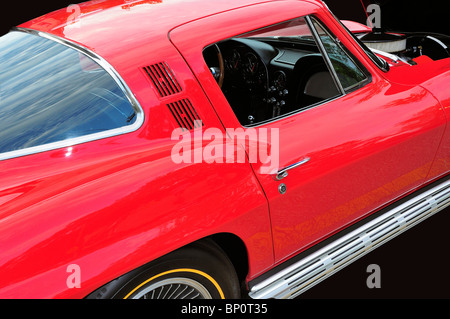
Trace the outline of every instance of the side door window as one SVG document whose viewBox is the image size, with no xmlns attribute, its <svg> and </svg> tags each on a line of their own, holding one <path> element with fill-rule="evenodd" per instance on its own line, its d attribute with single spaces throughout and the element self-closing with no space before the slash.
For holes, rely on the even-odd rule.
<svg viewBox="0 0 450 319">
<path fill-rule="evenodd" d="M 308 16 L 295 19 L 264 28 L 222 41 L 204 49 L 204 57 L 241 125 L 245 127 L 256 126 L 298 113 L 340 97 L 368 83 L 371 76 L 336 39 L 333 35 L 314 18 Z"/>
<path fill-rule="evenodd" d="M 208 66 L 216 77 L 223 93 L 240 123 L 244 127 L 255 126 L 278 119 L 309 108 L 315 105 L 340 96 L 342 93 L 336 84 L 306 19 L 302 17 L 260 29 L 216 43 L 206 48 L 203 55 Z"/>
</svg>

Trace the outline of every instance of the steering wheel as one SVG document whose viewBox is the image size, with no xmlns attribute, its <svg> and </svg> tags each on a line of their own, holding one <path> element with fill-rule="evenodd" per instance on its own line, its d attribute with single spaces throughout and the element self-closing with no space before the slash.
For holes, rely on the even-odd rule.
<svg viewBox="0 0 450 319">
<path fill-rule="evenodd" d="M 217 77 L 215 76 L 217 81 L 220 88 L 222 88 L 224 82 L 225 74 L 225 65 L 224 61 L 223 56 L 219 47 L 216 43 L 214 46 L 217 56 L 219 63 L 219 73 Z"/>
</svg>

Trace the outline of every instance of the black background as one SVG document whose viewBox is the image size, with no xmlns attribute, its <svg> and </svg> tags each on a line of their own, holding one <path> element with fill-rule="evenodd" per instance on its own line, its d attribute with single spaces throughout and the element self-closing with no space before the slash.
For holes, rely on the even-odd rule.
<svg viewBox="0 0 450 319">
<path fill-rule="evenodd" d="M 59 9 L 68 7 L 69 5 L 84 2 L 73 0 L 72 1 L 66 0 L 50 1 L 52 0 L 42 1 L 25 0 L 25 1 L 7 1 L 2 2 L 0 10 L 0 35 L 7 33 L 11 28 L 52 11 Z"/>
<path fill-rule="evenodd" d="M 393 31 L 428 32 L 450 34 L 450 29 L 447 6 L 444 6 L 445 1 L 439 0 L 416 1 L 406 0 L 380 0 L 376 1 L 360 0 L 325 0 L 329 7 L 336 15 L 339 19 L 353 20 L 365 24 L 367 17 L 362 7 L 361 2 L 366 5 L 370 3 L 379 4 L 381 8 L 381 12 L 382 28 Z"/>
<path fill-rule="evenodd" d="M 450 241 L 448 237 L 450 221 L 450 210 L 445 210 L 380 248 L 369 254 L 335 275 L 303 294 L 300 298 L 450 298 L 450 271 L 448 254 Z M 450 34 L 449 25 L 443 5 L 444 1 L 436 1 L 432 0 L 417 2 L 402 0 L 385 0 L 380 2 L 382 9 L 382 26 L 387 29 L 402 31 L 424 31 Z M 62 1 L 20 1 L 3 3 L 0 12 L 0 35 L 7 33 L 10 28 L 51 11 L 81 2 L 60 0 Z M 350 19 L 365 23 L 364 12 L 361 8 L 361 0 L 328 0 L 327 2 L 333 12 L 341 19 Z M 369 289 L 366 285 L 366 279 L 370 274 L 365 271 L 370 264 L 378 264 L 381 268 L 381 289 Z"/>
</svg>

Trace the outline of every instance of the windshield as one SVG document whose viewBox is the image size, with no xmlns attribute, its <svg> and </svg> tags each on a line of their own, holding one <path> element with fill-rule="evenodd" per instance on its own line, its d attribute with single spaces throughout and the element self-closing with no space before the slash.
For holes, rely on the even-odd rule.
<svg viewBox="0 0 450 319">
<path fill-rule="evenodd" d="M 95 134 L 133 125 L 136 121 L 136 112 L 117 83 L 106 71 L 90 58 L 76 50 L 51 40 L 23 32 L 14 31 L 0 38 L 0 154 L 21 150 Z"/>
</svg>

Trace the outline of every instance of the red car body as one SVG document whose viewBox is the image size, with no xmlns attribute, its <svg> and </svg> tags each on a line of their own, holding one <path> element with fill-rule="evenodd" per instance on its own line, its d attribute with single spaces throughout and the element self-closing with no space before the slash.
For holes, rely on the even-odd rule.
<svg viewBox="0 0 450 319">
<path fill-rule="evenodd" d="M 450 130 L 448 126 L 450 99 L 450 58 L 413 65 L 384 58 L 392 65 L 388 72 L 381 71 L 320 1 L 263 1 L 255 0 L 233 1 L 132 1 L 112 0 L 80 4 L 81 15 L 72 21 L 70 11 L 60 10 L 23 24 L 20 28 L 49 34 L 84 47 L 105 59 L 119 74 L 141 106 L 144 114 L 142 125 L 133 132 L 103 139 L 0 161 L 0 298 L 83 298 L 115 279 L 187 245 L 205 238 L 219 238 L 242 248 L 241 261 L 245 266 L 245 282 L 249 283 L 343 230 L 424 187 L 444 178 L 450 170 Z M 317 17 L 365 67 L 370 74 L 370 83 L 322 106 L 266 124 L 267 129 L 279 129 L 280 167 L 286 167 L 307 157 L 312 160 L 301 169 L 293 170 L 285 181 L 287 192 L 281 195 L 278 182 L 270 175 L 259 174 L 262 163 L 208 163 L 174 164 L 170 153 L 177 142 L 171 139 L 172 132 L 179 126 L 166 105 L 188 98 L 207 129 L 245 128 L 239 123 L 201 55 L 205 47 L 237 35 L 309 14 Z M 144 69 L 159 63 L 167 63 L 182 90 L 162 99 Z M 82 281 L 80 288 L 70 289 L 67 284 L 69 265 L 80 265 Z"/>
</svg>

